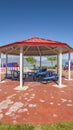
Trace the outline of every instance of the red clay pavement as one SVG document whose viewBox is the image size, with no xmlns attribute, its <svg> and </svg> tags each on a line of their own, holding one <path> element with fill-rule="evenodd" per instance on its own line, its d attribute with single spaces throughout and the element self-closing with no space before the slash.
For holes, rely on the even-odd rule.
<svg viewBox="0 0 73 130">
<path fill-rule="evenodd" d="M 59 88 L 52 86 L 56 83 L 52 82 L 51 82 L 47 84 L 43 84 L 39 82 L 25 82 L 24 84 L 28 86 L 28 88 L 27 89 L 22 91 L 23 90 L 15 90 L 14 88 L 19 85 L 19 82 L 17 81 L 12 81 L 7 79 L 4 83 L 0 83 L 0 121 L 4 122 L 15 123 L 19 123 L 17 122 L 24 123 L 30 123 L 39 124 L 48 123 L 59 122 L 73 120 L 73 80 L 70 81 L 66 80 L 63 79 L 63 84 L 67 85 L 68 86 L 61 88 Z"/>
</svg>

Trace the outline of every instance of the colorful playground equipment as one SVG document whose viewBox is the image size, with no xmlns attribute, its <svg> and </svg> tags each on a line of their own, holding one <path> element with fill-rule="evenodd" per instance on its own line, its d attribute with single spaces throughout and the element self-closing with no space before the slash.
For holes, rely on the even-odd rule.
<svg viewBox="0 0 73 130">
<path fill-rule="evenodd" d="M 69 64 L 70 63 L 66 62 L 65 61 L 64 70 L 68 70 L 69 66 Z M 70 66 L 71 70 L 73 70 L 73 61 L 71 61 Z"/>
<path fill-rule="evenodd" d="M 8 63 L 7 66 L 8 67 L 19 67 L 19 64 L 16 62 L 10 62 L 12 63 Z M 3 67 L 6 67 L 6 64 L 4 62 Z"/>
</svg>

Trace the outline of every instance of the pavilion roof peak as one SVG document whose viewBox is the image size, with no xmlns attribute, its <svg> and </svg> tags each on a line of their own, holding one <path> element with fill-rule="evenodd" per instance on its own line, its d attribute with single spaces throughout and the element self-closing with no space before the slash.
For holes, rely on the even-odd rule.
<svg viewBox="0 0 73 130">
<path fill-rule="evenodd" d="M 59 41 L 57 41 L 46 39 L 37 37 L 33 37 L 25 40 L 19 41 L 22 42 L 38 42 L 45 43 L 43 42 L 50 43 L 48 42 L 57 43 L 58 42 L 59 44 Z M 60 43 L 62 43 L 61 41 Z"/>
</svg>

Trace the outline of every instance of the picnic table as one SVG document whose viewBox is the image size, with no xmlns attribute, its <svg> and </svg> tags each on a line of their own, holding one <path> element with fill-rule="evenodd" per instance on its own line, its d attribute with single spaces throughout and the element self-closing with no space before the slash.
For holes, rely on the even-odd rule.
<svg viewBox="0 0 73 130">
<path fill-rule="evenodd" d="M 20 79 L 20 71 L 18 70 L 10 70 L 10 72 L 6 74 L 6 77 L 12 79 Z M 23 73 L 23 78 L 26 78 L 26 73 Z"/>
</svg>

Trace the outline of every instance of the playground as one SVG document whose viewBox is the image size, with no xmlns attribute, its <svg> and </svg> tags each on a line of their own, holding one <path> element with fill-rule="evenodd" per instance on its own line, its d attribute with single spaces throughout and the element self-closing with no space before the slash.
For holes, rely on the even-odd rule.
<svg viewBox="0 0 73 130">
<path fill-rule="evenodd" d="M 64 70 L 68 70 L 69 69 L 69 65 L 68 60 L 66 63 L 65 61 Z M 70 64 L 70 69 L 73 70 L 73 61 L 71 61 Z"/>
</svg>

